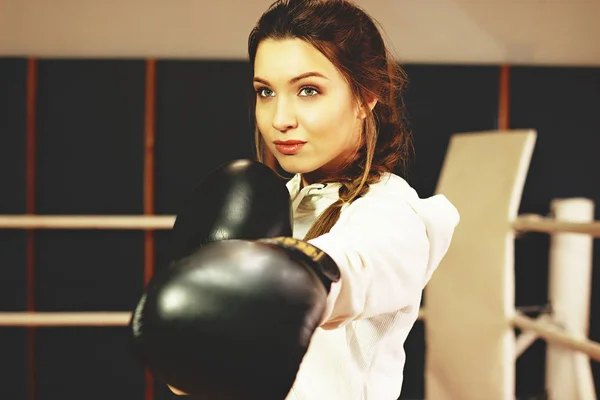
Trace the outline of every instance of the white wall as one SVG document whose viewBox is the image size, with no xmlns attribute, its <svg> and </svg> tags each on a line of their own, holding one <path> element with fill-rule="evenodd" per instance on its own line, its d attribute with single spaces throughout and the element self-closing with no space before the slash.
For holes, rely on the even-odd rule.
<svg viewBox="0 0 600 400">
<path fill-rule="evenodd" d="M 247 33 L 272 0 L 0 0 L 0 55 L 64 57 L 140 57 L 246 59 Z M 600 65 L 600 0 L 358 0 L 360 4 L 383 24 L 399 59 L 405 62 L 444 63 L 492 63 L 569 65 Z"/>
</svg>

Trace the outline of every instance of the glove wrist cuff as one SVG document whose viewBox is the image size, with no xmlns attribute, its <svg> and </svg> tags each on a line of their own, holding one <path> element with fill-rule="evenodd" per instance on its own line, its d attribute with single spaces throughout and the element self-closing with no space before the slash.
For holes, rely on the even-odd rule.
<svg viewBox="0 0 600 400">
<path fill-rule="evenodd" d="M 340 280 L 341 276 L 340 270 L 335 262 L 327 253 L 313 245 L 305 241 L 298 240 L 291 237 L 274 237 L 276 238 L 261 239 L 260 242 L 270 244 L 287 250 L 289 254 L 298 259 L 299 259 L 313 271 L 329 293 L 332 283 Z"/>
</svg>

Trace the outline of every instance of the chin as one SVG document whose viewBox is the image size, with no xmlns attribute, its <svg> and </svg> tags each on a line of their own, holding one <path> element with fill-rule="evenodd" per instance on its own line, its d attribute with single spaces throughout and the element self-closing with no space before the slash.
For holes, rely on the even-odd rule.
<svg viewBox="0 0 600 400">
<path fill-rule="evenodd" d="M 282 169 L 291 174 L 303 174 L 313 172 L 320 167 L 313 162 L 307 161 L 295 156 L 284 156 L 282 157 L 276 157 L 278 162 Z"/>
</svg>

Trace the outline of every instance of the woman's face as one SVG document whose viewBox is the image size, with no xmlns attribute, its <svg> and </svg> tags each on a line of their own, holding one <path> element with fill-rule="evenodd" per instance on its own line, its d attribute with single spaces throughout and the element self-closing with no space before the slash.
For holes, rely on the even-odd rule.
<svg viewBox="0 0 600 400">
<path fill-rule="evenodd" d="M 354 100 L 348 83 L 332 63 L 315 48 L 306 42 L 298 39 L 273 40 L 268 38 L 259 45 L 255 60 L 255 73 L 253 85 L 257 93 L 255 114 L 258 128 L 268 148 L 274 155 L 283 169 L 291 173 L 311 174 L 316 180 L 337 171 L 346 158 L 351 155 L 359 144 L 363 120 L 359 108 Z"/>
</svg>

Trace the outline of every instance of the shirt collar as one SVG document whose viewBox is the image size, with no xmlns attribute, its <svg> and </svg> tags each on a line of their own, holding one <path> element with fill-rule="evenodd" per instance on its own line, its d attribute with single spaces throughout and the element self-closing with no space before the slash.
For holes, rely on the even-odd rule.
<svg viewBox="0 0 600 400">
<path fill-rule="evenodd" d="M 295 174 L 286 184 L 292 200 L 292 208 L 294 211 L 306 196 L 316 196 L 317 199 L 322 198 L 335 199 L 336 201 L 339 197 L 339 189 L 341 185 L 338 183 L 315 183 L 301 188 L 301 174 Z"/>
</svg>

